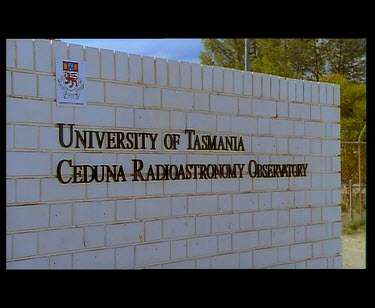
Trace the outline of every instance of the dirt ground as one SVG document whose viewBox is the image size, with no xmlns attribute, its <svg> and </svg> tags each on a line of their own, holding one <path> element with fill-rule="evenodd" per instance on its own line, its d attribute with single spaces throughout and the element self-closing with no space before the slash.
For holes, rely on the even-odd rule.
<svg viewBox="0 0 375 308">
<path fill-rule="evenodd" d="M 343 250 L 342 254 L 343 262 L 343 269 L 366 269 L 366 232 L 362 231 L 363 232 L 357 232 L 352 234 L 344 235 L 342 237 L 342 246 Z"/>
</svg>

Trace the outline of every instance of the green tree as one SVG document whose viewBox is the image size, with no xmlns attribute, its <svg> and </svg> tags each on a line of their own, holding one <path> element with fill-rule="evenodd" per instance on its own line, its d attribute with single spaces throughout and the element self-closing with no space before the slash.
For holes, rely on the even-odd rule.
<svg viewBox="0 0 375 308">
<path fill-rule="evenodd" d="M 327 53 L 327 60 L 329 64 L 329 73 L 334 74 L 339 74 L 343 75 L 349 79 L 347 80 L 358 82 L 365 82 L 366 78 L 366 39 L 327 39 Z"/>
</svg>

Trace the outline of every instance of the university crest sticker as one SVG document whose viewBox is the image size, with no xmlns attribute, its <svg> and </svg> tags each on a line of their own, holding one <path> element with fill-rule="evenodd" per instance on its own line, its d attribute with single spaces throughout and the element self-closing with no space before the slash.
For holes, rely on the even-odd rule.
<svg viewBox="0 0 375 308">
<path fill-rule="evenodd" d="M 85 61 L 81 61 L 60 59 L 56 59 L 56 82 L 57 104 L 59 106 L 79 106 L 83 107 L 86 106 L 86 72 Z"/>
</svg>

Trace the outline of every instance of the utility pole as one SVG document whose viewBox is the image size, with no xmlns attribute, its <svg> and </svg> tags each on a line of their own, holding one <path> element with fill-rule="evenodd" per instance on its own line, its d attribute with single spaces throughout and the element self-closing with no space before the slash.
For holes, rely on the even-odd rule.
<svg viewBox="0 0 375 308">
<path fill-rule="evenodd" d="M 245 39 L 245 71 L 251 71 L 251 61 L 250 52 L 251 46 L 252 44 L 251 39 Z"/>
</svg>

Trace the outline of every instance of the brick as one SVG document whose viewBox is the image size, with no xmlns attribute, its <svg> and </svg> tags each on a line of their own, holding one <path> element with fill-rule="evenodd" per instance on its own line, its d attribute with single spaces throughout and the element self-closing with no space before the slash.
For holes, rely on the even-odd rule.
<svg viewBox="0 0 375 308">
<path fill-rule="evenodd" d="M 260 212 L 257 212 L 253 213 L 253 218 L 254 228 L 263 228 L 272 227 L 277 225 L 277 212 L 275 211 L 264 211 Z"/>
<path fill-rule="evenodd" d="M 306 264 L 307 262 L 305 261 L 301 261 L 303 262 L 299 262 L 295 263 L 295 269 L 306 269 Z"/>
<path fill-rule="evenodd" d="M 328 259 L 327 257 L 328 269 L 333 269 L 334 262 L 333 258 L 334 260 L 334 257 L 329 257 Z"/>
<path fill-rule="evenodd" d="M 272 197 L 272 208 L 278 208 L 276 209 L 283 208 L 288 208 L 293 207 L 294 203 L 294 192 L 292 191 L 283 191 L 281 192 L 272 192 L 271 195 L 272 193 L 271 199 Z"/>
<path fill-rule="evenodd" d="M 41 179 L 41 201 L 50 201 L 69 200 L 84 199 L 86 195 L 86 186 L 80 185 L 62 185 L 54 178 L 47 178 L 45 179 Z"/>
<path fill-rule="evenodd" d="M 234 114 L 238 114 L 238 101 L 237 97 L 232 96 L 218 95 L 214 94 L 210 94 L 210 111 L 218 112 L 222 112 Z"/>
<path fill-rule="evenodd" d="M 17 48 L 16 46 L 16 51 L 17 59 L 16 57 L 17 68 L 22 69 L 34 70 L 34 42 L 30 39 L 17 39 L 16 42 Z"/>
<path fill-rule="evenodd" d="M 171 200 L 171 206 L 172 216 L 182 215 L 186 215 L 187 213 L 187 197 L 172 197 Z"/>
<path fill-rule="evenodd" d="M 212 232 L 227 232 L 231 231 L 231 232 L 239 230 L 239 214 L 230 214 L 228 215 L 222 215 L 212 216 Z"/>
<path fill-rule="evenodd" d="M 334 85 L 334 90 L 333 88 L 334 95 L 333 100 L 333 104 L 338 105 L 340 105 L 340 85 Z"/>
<path fill-rule="evenodd" d="M 338 238 L 334 239 L 330 239 L 323 241 L 323 252 L 325 256 L 330 255 L 337 254 L 342 252 L 342 242 L 341 238 Z"/>
<path fill-rule="evenodd" d="M 52 256 L 49 258 L 49 262 L 50 266 L 49 269 L 62 269 L 60 270 L 67 269 L 72 269 L 73 265 L 73 255 L 71 254 L 67 254 L 63 255 Z"/>
<path fill-rule="evenodd" d="M 287 264 L 283 264 L 272 267 L 272 269 L 295 269 L 295 264 L 291 263 Z"/>
<path fill-rule="evenodd" d="M 325 135 L 325 130 L 324 123 L 314 122 L 306 122 L 306 136 L 317 137 L 324 137 Z"/>
<path fill-rule="evenodd" d="M 252 102 L 252 112 L 254 115 L 270 117 L 275 117 L 276 115 L 276 102 L 274 101 L 270 101 L 258 99 L 253 99 Z"/>
<path fill-rule="evenodd" d="M 30 229 L 43 228 L 48 227 L 49 221 L 49 205 L 36 205 L 34 206 L 26 206 L 8 207 L 6 210 L 6 227 L 7 231 L 24 230 Z"/>
<path fill-rule="evenodd" d="M 250 76 L 250 73 L 249 72 L 249 78 L 251 81 L 251 77 L 250 77 L 252 75 L 252 94 L 248 94 L 248 95 L 252 95 L 256 97 L 261 97 L 262 95 L 262 75 L 257 73 L 252 73 Z M 244 72 L 244 93 L 245 95 L 246 84 L 251 84 L 250 82 L 247 83 L 245 82 L 247 73 Z"/>
<path fill-rule="evenodd" d="M 234 93 L 237 94 L 241 94 L 243 93 L 244 81 L 244 71 L 234 70 L 233 83 L 234 83 L 233 88 L 234 86 Z M 247 80 L 246 86 L 249 87 L 251 88 L 251 92 L 252 92 L 252 81 L 251 84 L 250 83 L 249 85 Z M 247 87 L 246 93 L 250 93 L 250 89 L 248 88 Z M 246 94 L 248 95 L 250 94 Z"/>
<path fill-rule="evenodd" d="M 116 127 L 124 127 L 133 128 L 134 126 L 134 109 L 132 108 L 128 108 L 116 107 Z"/>
<path fill-rule="evenodd" d="M 210 236 L 206 237 L 202 237 L 189 239 L 187 241 L 187 253 L 188 257 L 194 257 L 208 255 L 215 253 L 217 253 L 217 237 L 215 236 Z"/>
<path fill-rule="evenodd" d="M 64 204 L 51 204 L 50 207 L 50 225 L 51 227 L 60 226 L 64 226 L 71 225 L 72 223 L 72 204 L 70 203 L 66 203 Z"/>
<path fill-rule="evenodd" d="M 142 69 L 142 59 L 140 55 L 130 54 L 128 55 L 129 67 L 129 81 L 132 82 L 137 83 L 141 83 L 143 79 Z"/>
<path fill-rule="evenodd" d="M 243 269 L 251 269 L 253 267 L 252 256 L 252 252 L 250 251 L 248 252 L 242 252 L 238 255 L 240 255 L 240 268 Z"/>
<path fill-rule="evenodd" d="M 114 245 L 119 245 L 133 243 L 143 242 L 144 238 L 144 224 L 141 222 L 137 223 L 127 223 L 111 225 L 106 225 L 106 238 L 105 242 L 107 246 Z"/>
<path fill-rule="evenodd" d="M 10 71 L 6 71 L 6 94 L 7 96 L 13 94 L 12 77 L 12 73 Z"/>
<path fill-rule="evenodd" d="M 223 235 L 219 235 L 218 238 L 218 252 L 229 252 L 232 250 L 231 247 L 232 246 L 231 241 L 231 234 L 227 234 Z"/>
<path fill-rule="evenodd" d="M 111 126 L 115 126 L 115 108 L 104 106 L 91 105 L 90 108 L 76 108 L 74 112 L 75 112 L 75 124 L 80 125 L 90 125 Z"/>
<path fill-rule="evenodd" d="M 51 99 L 55 99 L 56 97 L 56 84 L 55 77 L 48 76 L 42 75 L 38 75 L 38 96 L 44 98 Z"/>
<path fill-rule="evenodd" d="M 199 217 L 196 217 L 195 220 L 195 233 L 198 235 L 211 233 L 211 220 L 210 216 L 203 216 Z"/>
<path fill-rule="evenodd" d="M 195 269 L 195 261 L 193 260 L 186 260 L 188 261 L 172 262 L 174 263 L 163 264 L 163 269 Z"/>
<path fill-rule="evenodd" d="M 118 269 L 129 267 L 133 267 L 135 264 L 135 257 L 134 250 L 135 250 L 134 246 L 129 246 L 131 247 L 127 247 L 117 248 L 115 251 L 115 268 Z"/>
<path fill-rule="evenodd" d="M 154 198 L 150 199 L 137 199 L 136 202 L 136 217 L 141 219 L 146 218 L 153 218 L 170 216 L 171 214 L 171 206 L 170 199 L 168 198 Z"/>
<path fill-rule="evenodd" d="M 190 217 L 188 218 L 179 218 L 164 220 L 163 223 L 163 232 L 164 238 L 173 238 L 192 235 L 195 234 L 195 219 L 194 217 Z"/>
<path fill-rule="evenodd" d="M 280 99 L 285 100 L 289 99 L 288 98 L 288 79 L 286 78 L 280 77 L 279 80 L 279 87 Z"/>
<path fill-rule="evenodd" d="M 162 221 L 148 221 L 150 222 L 145 222 L 145 241 L 151 241 L 158 240 L 162 239 Z"/>
<path fill-rule="evenodd" d="M 295 101 L 296 99 L 296 80 L 288 80 L 288 100 L 291 101 Z"/>
<path fill-rule="evenodd" d="M 48 72 L 52 72 L 52 53 L 51 44 L 49 40 L 40 39 L 36 39 L 34 43 L 35 53 L 35 70 L 38 71 Z"/>
<path fill-rule="evenodd" d="M 135 218 L 135 201 L 133 200 L 117 200 L 116 203 L 116 220 L 120 221 L 125 220 L 131 220 Z"/>
<path fill-rule="evenodd" d="M 257 119 L 252 117 L 251 117 L 232 116 L 231 121 L 232 129 L 231 127 L 232 132 L 238 133 L 251 134 L 256 134 L 257 132 Z"/>
<path fill-rule="evenodd" d="M 233 196 L 233 210 L 236 211 L 243 211 L 254 210 L 258 209 L 258 195 L 253 193 L 249 193 L 251 194 L 237 194 Z"/>
<path fill-rule="evenodd" d="M 225 116 L 217 115 L 217 131 L 220 132 L 230 132 L 231 130 L 231 117 L 229 116 Z"/>
<path fill-rule="evenodd" d="M 312 82 L 311 85 L 311 103 L 314 104 L 318 104 L 319 102 L 319 83 L 315 82 Z M 319 106 L 315 106 L 313 107 L 317 107 Z"/>
<path fill-rule="evenodd" d="M 341 207 L 339 206 L 333 206 L 329 207 L 326 207 L 322 208 L 322 218 L 324 222 L 327 222 L 340 221 L 341 217 Z"/>
<path fill-rule="evenodd" d="M 306 243 L 304 244 L 299 244 L 290 246 L 290 256 L 291 260 L 295 261 L 300 260 L 307 259 L 312 257 L 312 244 L 310 243 Z"/>
<path fill-rule="evenodd" d="M 283 228 L 273 229 L 272 232 L 272 245 L 279 245 L 290 244 L 294 242 L 295 241 L 294 234 L 294 228 L 292 227 L 286 227 L 288 228 Z"/>
<path fill-rule="evenodd" d="M 211 267 L 211 262 L 210 258 L 201 258 L 203 259 L 198 259 L 194 260 L 196 261 L 196 269 L 210 269 Z"/>
<path fill-rule="evenodd" d="M 214 196 L 189 196 L 188 199 L 188 213 L 191 214 L 212 213 L 218 212 L 217 211 L 217 196 L 213 195 Z"/>
<path fill-rule="evenodd" d="M 82 45 L 72 44 L 68 44 L 69 59 L 78 60 L 84 60 L 84 48 Z"/>
<path fill-rule="evenodd" d="M 301 226 L 299 227 L 295 227 L 295 242 L 302 242 L 306 241 L 306 230 L 305 226 Z"/>
<path fill-rule="evenodd" d="M 252 113 L 251 108 L 252 104 L 252 100 L 249 98 L 245 98 L 241 97 L 239 98 L 238 99 L 238 110 L 240 115 L 251 115 Z"/>
<path fill-rule="evenodd" d="M 258 247 L 259 243 L 258 236 L 258 232 L 256 231 L 248 231 L 250 232 L 233 233 L 232 236 L 232 240 L 233 250 L 237 250 L 253 248 Z"/>
<path fill-rule="evenodd" d="M 323 256 L 323 242 L 314 242 L 312 243 L 313 247 L 313 257 L 316 258 L 314 257 L 319 257 Z M 307 225 L 306 229 L 307 231 L 307 227 L 308 227 Z"/>
<path fill-rule="evenodd" d="M 286 135 L 290 136 L 293 135 L 293 121 L 287 120 L 270 119 L 271 134 L 274 135 Z"/>
<path fill-rule="evenodd" d="M 216 115 L 199 113 L 187 113 L 187 128 L 191 129 L 195 129 L 201 131 L 208 131 L 213 132 L 211 131 L 216 131 Z"/>
<path fill-rule="evenodd" d="M 262 97 L 269 98 L 271 98 L 271 79 L 269 75 L 265 75 L 263 74 L 261 75 L 262 81 Z"/>
<path fill-rule="evenodd" d="M 169 182 L 164 183 L 164 194 L 182 194 L 195 193 L 196 191 L 196 181 L 192 180 L 189 181 Z"/>
<path fill-rule="evenodd" d="M 124 81 L 128 81 L 129 79 L 129 69 L 128 54 L 123 52 L 115 51 L 115 79 L 117 80 Z"/>
<path fill-rule="evenodd" d="M 86 75 L 87 77 L 100 78 L 100 52 L 98 48 L 86 47 L 85 48 L 86 69 Z"/>
<path fill-rule="evenodd" d="M 271 193 L 269 192 L 265 193 L 258 193 L 259 199 L 259 209 L 271 209 Z"/>
<path fill-rule="evenodd" d="M 282 247 L 278 247 L 278 261 L 281 262 L 288 262 L 289 260 L 289 246 L 284 246 Z"/>
<path fill-rule="evenodd" d="M 239 216 L 240 230 L 249 230 L 253 228 L 253 214 L 251 213 L 240 213 Z"/>
<path fill-rule="evenodd" d="M 218 198 L 218 212 L 227 212 L 232 211 L 232 196 L 230 195 L 219 195 Z"/>
<path fill-rule="evenodd" d="M 171 259 L 185 258 L 187 255 L 187 245 L 186 240 L 177 240 L 175 241 L 171 241 Z"/>
<path fill-rule="evenodd" d="M 15 148 L 31 149 L 35 149 L 38 148 L 38 138 L 39 140 L 38 127 L 36 126 L 26 126 L 16 125 L 15 127 L 14 125 L 15 139 Z"/>
<path fill-rule="evenodd" d="M 321 207 L 317 207 L 315 208 L 311 208 L 311 222 L 314 223 L 318 223 L 322 222 L 322 217 L 321 213 L 322 213 Z"/>
<path fill-rule="evenodd" d="M 217 256 L 211 258 L 211 268 L 214 269 L 237 269 L 240 267 L 239 254 L 229 254 L 225 255 Z"/>
<path fill-rule="evenodd" d="M 144 106 L 153 107 L 161 107 L 161 89 L 157 88 L 149 88 L 145 87 L 143 88 L 144 94 L 143 92 L 144 100 Z"/>
<path fill-rule="evenodd" d="M 142 57 L 142 67 L 143 83 L 145 84 L 149 84 L 154 85 L 155 83 L 155 60 L 153 57 L 143 56 Z"/>
<path fill-rule="evenodd" d="M 142 110 L 136 109 L 135 112 L 135 127 L 138 128 L 158 128 L 162 129 L 169 128 L 169 113 L 168 111 L 150 110 Z"/>
<path fill-rule="evenodd" d="M 52 108 L 52 123 L 74 123 L 74 108 L 66 108 L 58 106 L 55 106 L 53 103 Z"/>
<path fill-rule="evenodd" d="M 310 119 L 310 105 L 306 104 L 296 103 L 289 103 L 289 115 L 291 118 L 302 119 Z"/>
<path fill-rule="evenodd" d="M 340 136 L 340 124 L 336 124 L 334 123 L 332 124 L 331 125 L 331 136 L 329 137 L 338 138 L 339 140 Z"/>
<path fill-rule="evenodd" d="M 269 230 L 260 230 L 259 233 L 259 247 L 267 247 L 271 246 L 271 231 Z"/>
<path fill-rule="evenodd" d="M 327 104 L 334 104 L 334 85 L 332 84 L 327 84 Z"/>
<path fill-rule="evenodd" d="M 225 180 L 216 180 L 212 181 L 212 192 L 239 192 L 239 180 L 237 179 L 227 179 Z"/>
<path fill-rule="evenodd" d="M 136 264 L 139 265 L 150 264 L 165 261 L 170 260 L 170 242 L 161 242 L 161 243 L 141 245 L 135 247 L 136 251 L 135 253 L 136 257 Z"/>
<path fill-rule="evenodd" d="M 325 198 L 325 194 L 320 190 L 313 190 L 309 191 L 306 191 L 306 205 L 322 205 L 326 203 Z"/>
<path fill-rule="evenodd" d="M 267 135 L 270 134 L 270 126 L 271 120 L 269 119 L 263 118 L 259 118 L 257 119 L 258 123 L 258 134 L 262 135 L 265 134 Z"/>
<path fill-rule="evenodd" d="M 311 188 L 320 188 L 318 189 L 322 188 L 321 186 L 322 182 L 322 178 L 321 176 L 323 175 L 319 174 L 311 174 Z"/>
<path fill-rule="evenodd" d="M 311 222 L 311 212 L 310 208 L 304 208 L 300 209 L 291 209 L 290 212 L 290 224 L 295 225 L 303 225 L 307 224 Z"/>
<path fill-rule="evenodd" d="M 168 108 L 175 108 L 187 110 L 193 110 L 194 108 L 194 96 L 193 92 L 183 91 L 174 90 L 168 89 L 162 89 L 162 106 Z"/>
<path fill-rule="evenodd" d="M 167 61 L 168 65 L 168 83 L 169 87 L 179 87 L 180 85 L 180 69 L 179 62 L 174 60 L 169 60 Z"/>
<path fill-rule="evenodd" d="M 208 111 L 209 109 L 209 94 L 205 93 L 199 93 L 195 92 L 194 95 L 194 102 L 195 110 L 203 110 Z"/>
<path fill-rule="evenodd" d="M 143 269 L 162 269 L 163 267 L 163 265 L 155 265 L 153 266 L 148 266 Z"/>
<path fill-rule="evenodd" d="M 327 259 L 325 258 L 318 258 L 320 259 L 307 260 L 306 268 L 309 269 L 327 269 Z"/>
<path fill-rule="evenodd" d="M 213 68 L 212 66 L 202 65 L 202 80 L 203 90 L 212 91 L 213 89 Z"/>
<path fill-rule="evenodd" d="M 38 251 L 40 254 L 44 253 L 48 253 L 81 249 L 84 248 L 84 235 L 83 228 L 74 228 L 70 229 L 63 229 L 57 230 L 39 231 L 39 244 Z"/>
<path fill-rule="evenodd" d="M 315 106 L 311 105 L 311 109 L 310 112 L 311 116 L 311 120 L 321 120 L 321 110 L 320 106 Z"/>
<path fill-rule="evenodd" d="M 16 48 L 17 40 L 13 39 L 6 39 L 6 67 L 9 67 L 14 68 L 16 65 L 16 56 L 17 56 L 16 52 Z"/>
<path fill-rule="evenodd" d="M 16 202 L 29 202 L 40 201 L 40 180 L 38 179 L 19 179 L 17 180 L 16 181 Z"/>
<path fill-rule="evenodd" d="M 223 69 L 220 67 L 214 66 L 213 69 L 213 91 L 222 92 L 223 92 L 224 84 L 224 78 Z"/>
<path fill-rule="evenodd" d="M 105 102 L 109 103 L 122 104 L 141 106 L 143 105 L 143 93 L 142 87 L 134 85 L 117 84 L 108 82 L 106 84 L 106 93 Z"/>
<path fill-rule="evenodd" d="M 340 153 L 340 140 L 327 140 L 323 139 L 322 142 L 322 154 L 333 155 L 339 155 Z"/>
<path fill-rule="evenodd" d="M 292 154 L 310 154 L 310 140 L 308 139 L 294 138 L 290 138 L 289 141 L 289 153 Z"/>
<path fill-rule="evenodd" d="M 168 70 L 167 61 L 166 59 L 156 58 L 155 59 L 155 63 L 156 81 L 156 85 L 163 86 L 167 86 L 168 82 Z"/>
<path fill-rule="evenodd" d="M 324 173 L 326 174 L 322 174 L 322 188 L 332 188 L 336 189 L 341 187 L 341 177 L 340 173 Z"/>
<path fill-rule="evenodd" d="M 199 64 L 193 63 L 191 64 L 192 78 L 192 89 L 201 90 L 202 90 L 202 84 L 203 86 L 202 77 L 202 66 Z"/>
<path fill-rule="evenodd" d="M 321 139 L 311 139 L 311 154 L 320 154 L 322 153 L 322 149 L 321 145 L 322 143 Z"/>
<path fill-rule="evenodd" d="M 13 72 L 13 91 L 14 95 L 27 96 L 37 96 L 37 75 L 28 73 Z"/>
<path fill-rule="evenodd" d="M 328 107 L 322 106 L 321 109 L 322 121 L 335 122 L 340 122 L 340 108 L 334 107 Z"/>
<path fill-rule="evenodd" d="M 49 269 L 49 259 L 48 257 L 45 257 L 41 258 L 34 258 L 26 260 L 11 262 L 7 263 L 6 265 L 6 269 Z"/>
<path fill-rule="evenodd" d="M 326 104 L 327 102 L 327 89 L 326 84 L 322 83 L 319 83 L 319 100 L 320 104 Z"/>
<path fill-rule="evenodd" d="M 223 91 L 227 93 L 233 93 L 234 91 L 234 70 L 232 69 L 223 68 L 223 78 L 224 84 Z"/>
<path fill-rule="evenodd" d="M 280 82 L 281 78 L 277 77 L 271 77 L 271 98 L 275 99 L 279 99 L 280 97 Z"/>
<path fill-rule="evenodd" d="M 341 202 L 341 190 L 339 189 L 334 189 L 336 190 L 331 190 L 332 196 L 332 204 L 335 205 L 339 205 Z"/>
<path fill-rule="evenodd" d="M 304 80 L 303 85 L 303 102 L 308 103 L 312 103 L 312 85 L 313 83 L 309 81 Z"/>
<path fill-rule="evenodd" d="M 303 121 L 293 121 L 294 123 L 294 136 L 305 136 L 305 122 Z"/>
<path fill-rule="evenodd" d="M 333 267 L 335 269 L 342 269 L 343 267 L 342 256 L 335 256 L 333 259 L 333 264 L 334 262 Z"/>
<path fill-rule="evenodd" d="M 259 178 L 261 179 L 255 179 L 257 180 L 253 182 L 254 188 L 254 190 L 273 190 L 277 189 L 277 179 L 265 179 Z"/>
<path fill-rule="evenodd" d="M 93 81 L 88 81 L 86 82 L 87 96 L 87 101 L 92 102 L 104 102 L 104 84 L 103 82 Z"/>
<path fill-rule="evenodd" d="M 86 252 L 74 253 L 73 256 L 73 269 L 115 269 L 115 256 L 114 258 L 115 250 L 113 249 L 106 249 L 104 250 L 98 250 Z"/>
<path fill-rule="evenodd" d="M 73 209 L 73 224 L 78 225 L 83 224 L 104 222 L 115 221 L 115 210 L 114 212 L 115 205 L 115 201 L 103 201 L 101 202 L 83 202 L 75 203 Z"/>
<path fill-rule="evenodd" d="M 262 153 L 276 153 L 276 138 L 272 137 L 262 137 L 254 136 L 252 139 L 252 148 L 253 152 Z"/>
<path fill-rule="evenodd" d="M 84 234 L 84 247 L 88 248 L 105 246 L 105 227 L 104 225 L 102 226 L 97 226 L 85 227 Z"/>
<path fill-rule="evenodd" d="M 6 204 L 15 202 L 16 194 L 16 184 L 15 180 L 6 180 Z"/>
<path fill-rule="evenodd" d="M 112 79 L 112 81 L 115 77 L 115 66 L 114 51 L 112 50 L 105 49 L 101 49 L 100 52 L 101 76 L 101 79 Z"/>
<path fill-rule="evenodd" d="M 27 233 L 15 234 L 13 237 L 13 258 L 17 258 L 22 257 L 36 255 L 37 253 L 37 241 L 38 241 L 36 232 L 32 233 Z"/>
<path fill-rule="evenodd" d="M 180 63 L 180 87 L 182 88 L 191 89 L 192 87 L 192 79 L 191 64 L 187 62 L 182 61 L 178 62 Z"/>
<path fill-rule="evenodd" d="M 277 248 L 269 248 L 265 249 L 262 249 L 253 251 L 253 263 L 255 268 L 264 267 L 276 264 L 278 259 L 277 254 Z"/>
<path fill-rule="evenodd" d="M 304 100 L 304 82 L 301 80 L 297 80 L 296 83 L 296 96 L 295 100 L 298 102 L 303 102 Z"/>
</svg>

